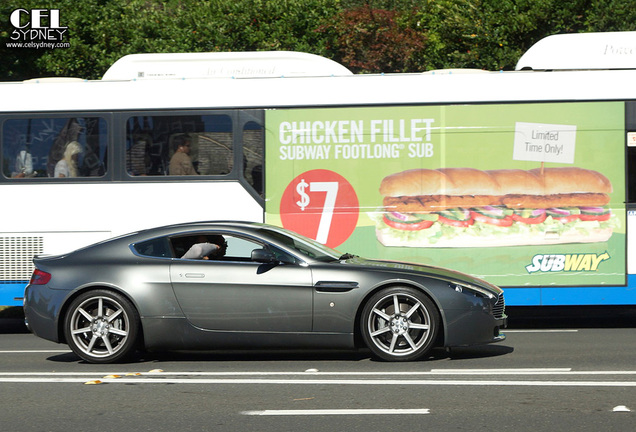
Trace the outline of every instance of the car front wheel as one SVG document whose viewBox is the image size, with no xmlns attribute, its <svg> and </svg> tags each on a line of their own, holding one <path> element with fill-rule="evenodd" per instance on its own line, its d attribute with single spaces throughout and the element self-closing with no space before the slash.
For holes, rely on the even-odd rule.
<svg viewBox="0 0 636 432">
<path fill-rule="evenodd" d="M 439 323 L 439 315 L 437 309 L 430 299 L 418 290 L 408 287 L 393 287 L 378 292 L 368 300 L 363 309 L 361 323 L 363 339 L 374 355 L 382 359 L 392 361 L 408 361 L 415 360 L 430 352 L 436 339 Z"/>
<path fill-rule="evenodd" d="M 106 363 L 118 361 L 130 354 L 136 346 L 139 330 L 139 316 L 133 305 L 124 297 L 117 293 L 105 290 L 94 290 L 80 295 L 72 302 L 66 315 L 64 327 L 66 340 L 71 349 L 81 358 L 92 363 Z"/>
</svg>

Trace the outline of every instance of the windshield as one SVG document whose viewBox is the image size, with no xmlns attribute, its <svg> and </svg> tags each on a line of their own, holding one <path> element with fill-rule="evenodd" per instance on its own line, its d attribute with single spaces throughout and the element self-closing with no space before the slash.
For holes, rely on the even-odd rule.
<svg viewBox="0 0 636 432">
<path fill-rule="evenodd" d="M 271 228 L 262 228 L 257 231 L 264 237 L 282 244 L 294 250 L 303 255 L 322 262 L 328 262 L 341 259 L 343 254 L 316 241 L 287 230 L 280 228 L 273 229 Z"/>
</svg>

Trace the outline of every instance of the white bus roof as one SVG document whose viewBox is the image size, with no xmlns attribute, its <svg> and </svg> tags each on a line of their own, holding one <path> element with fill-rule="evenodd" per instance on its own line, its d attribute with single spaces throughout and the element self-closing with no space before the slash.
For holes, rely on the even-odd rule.
<svg viewBox="0 0 636 432">
<path fill-rule="evenodd" d="M 102 80 L 125 80 L 187 78 L 203 78 L 232 77 L 237 78 L 248 77 L 252 78 L 267 77 L 326 76 L 352 75 L 351 71 L 338 63 L 323 57 L 307 53 L 288 51 L 265 51 L 261 52 L 232 52 L 135 54 L 124 56 L 113 64 L 103 76 Z"/>
<path fill-rule="evenodd" d="M 470 74 L 400 74 L 315 77 L 238 79 L 231 78 L 109 81 L 32 82 L 0 83 L 0 112 L 43 112 L 168 109 L 199 109 L 315 107 L 409 104 L 444 104 L 498 102 L 622 100 L 636 99 L 636 87 L 627 84 L 636 82 L 636 70 L 596 71 L 568 71 L 556 73 L 514 72 L 493 72 Z"/>
<path fill-rule="evenodd" d="M 583 33 L 561 34 L 546 37 L 535 44 L 521 57 L 516 66 L 516 70 L 528 69 L 539 70 L 581 70 L 604 69 L 636 69 L 636 32 L 607 32 L 603 33 Z"/>
</svg>

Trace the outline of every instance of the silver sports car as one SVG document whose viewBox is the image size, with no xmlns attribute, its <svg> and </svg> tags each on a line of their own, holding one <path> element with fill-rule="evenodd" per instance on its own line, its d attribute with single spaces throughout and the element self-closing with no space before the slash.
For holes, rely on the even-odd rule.
<svg viewBox="0 0 636 432">
<path fill-rule="evenodd" d="M 341 253 L 287 230 L 263 224 L 236 222 L 201 222 L 155 228 L 112 239 L 60 256 L 35 257 L 35 272 L 25 292 L 25 314 L 29 328 L 39 337 L 68 345 L 80 358 L 93 363 L 115 362 L 139 349 L 154 350 L 306 347 L 311 348 L 353 348 L 366 346 L 378 358 L 393 361 L 406 361 L 422 358 L 436 346 L 460 346 L 501 341 L 506 337 L 499 330 L 507 324 L 502 289 L 482 280 L 451 270 L 407 263 L 372 260 Z"/>
</svg>

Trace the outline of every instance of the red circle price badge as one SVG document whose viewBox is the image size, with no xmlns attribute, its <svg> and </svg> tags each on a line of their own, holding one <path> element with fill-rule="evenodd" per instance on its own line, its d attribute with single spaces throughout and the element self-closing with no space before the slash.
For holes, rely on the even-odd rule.
<svg viewBox="0 0 636 432">
<path fill-rule="evenodd" d="M 359 205 L 357 196 L 351 184 L 342 176 L 330 170 L 317 169 L 308 171 L 296 177 L 286 188 L 281 199 L 280 212 L 283 227 L 291 230 L 331 247 L 336 247 L 344 242 L 351 234 L 356 227 L 359 215 Z"/>
</svg>

